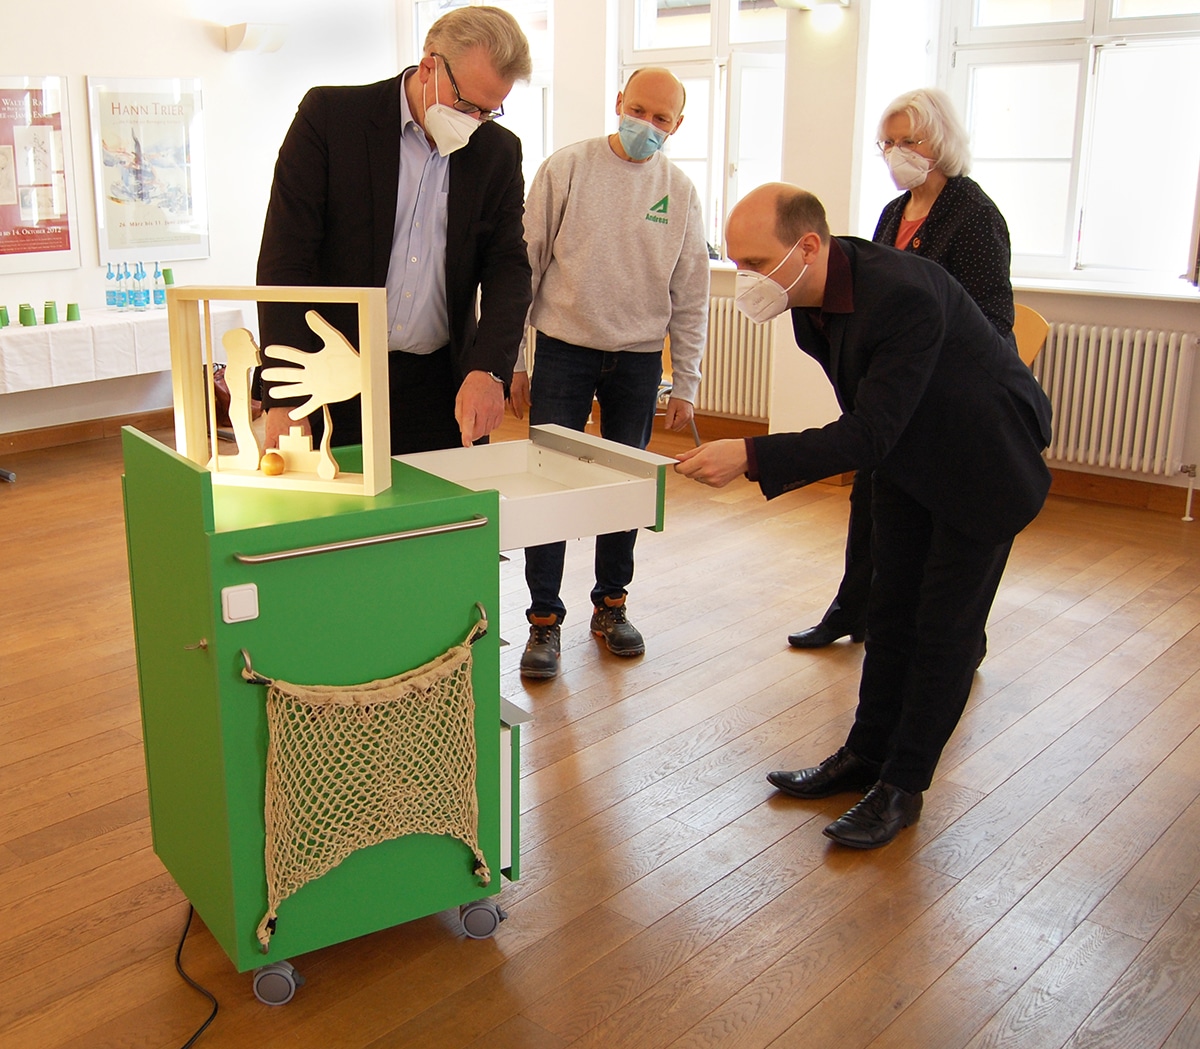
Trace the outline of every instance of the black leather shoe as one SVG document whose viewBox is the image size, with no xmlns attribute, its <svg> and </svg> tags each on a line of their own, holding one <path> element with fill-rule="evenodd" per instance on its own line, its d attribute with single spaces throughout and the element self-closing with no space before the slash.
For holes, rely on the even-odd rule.
<svg viewBox="0 0 1200 1049">
<path fill-rule="evenodd" d="M 767 774 L 768 781 L 779 790 L 792 796 L 805 799 L 820 799 L 840 793 L 854 791 L 866 793 L 877 780 L 882 766 L 857 756 L 846 747 L 842 747 L 833 755 L 822 762 L 816 767 L 793 771 L 774 771 Z"/>
<path fill-rule="evenodd" d="M 875 784 L 860 802 L 824 829 L 824 835 L 845 846 L 862 849 L 873 849 L 890 843 L 901 830 L 918 822 L 923 804 L 922 792 L 908 792 L 889 784 L 880 782 Z"/>
<path fill-rule="evenodd" d="M 865 633 L 862 629 L 856 630 L 840 630 L 822 622 L 812 627 L 788 635 L 788 644 L 793 647 L 807 649 L 825 647 L 844 637 L 849 637 L 853 643 L 861 643 L 864 639 Z"/>
</svg>

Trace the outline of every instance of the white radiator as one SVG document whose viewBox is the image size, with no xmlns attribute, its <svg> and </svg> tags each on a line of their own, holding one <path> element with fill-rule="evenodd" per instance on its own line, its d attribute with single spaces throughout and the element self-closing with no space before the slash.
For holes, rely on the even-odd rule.
<svg viewBox="0 0 1200 1049">
<path fill-rule="evenodd" d="M 1053 438 L 1046 457 L 1052 462 L 1100 467 L 1139 474 L 1172 475 L 1179 472 L 1191 392 L 1196 336 L 1191 333 L 1100 327 L 1080 324 L 1052 323 L 1045 348 L 1031 366 L 1053 406 Z"/>
<path fill-rule="evenodd" d="M 773 324 L 758 325 L 751 322 L 736 309 L 733 298 L 717 296 L 710 299 L 707 347 L 701 366 L 702 378 L 695 407 L 701 413 L 755 421 L 767 421 Z"/>
</svg>

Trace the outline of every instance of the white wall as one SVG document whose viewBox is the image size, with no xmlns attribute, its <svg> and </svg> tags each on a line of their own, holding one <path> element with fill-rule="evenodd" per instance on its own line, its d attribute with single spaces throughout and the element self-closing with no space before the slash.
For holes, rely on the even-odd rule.
<svg viewBox="0 0 1200 1049">
<path fill-rule="evenodd" d="M 861 5 L 851 5 L 835 27 L 822 31 L 814 21 L 814 11 L 788 11 L 785 75 L 783 179 L 811 191 L 823 201 L 831 228 L 838 233 L 850 228 L 850 206 L 855 149 Z"/>
<path fill-rule="evenodd" d="M 787 18 L 784 119 L 783 179 L 813 192 L 823 202 L 832 232 L 843 233 L 851 227 L 853 173 L 857 134 L 861 6 L 848 8 L 835 26 L 824 30 L 814 23 L 812 11 L 789 11 Z M 821 367 L 796 347 L 789 312 L 774 321 L 774 343 L 769 400 L 769 425 L 771 432 L 790 432 L 824 424 L 838 417 L 839 409 L 833 391 Z"/>
<path fill-rule="evenodd" d="M 117 8 L 89 0 L 43 0 L 21 7 L 20 31 L 0 34 L 0 67 L 6 75 L 59 75 L 67 77 L 81 266 L 74 270 L 0 275 L 0 303 L 7 304 L 14 323 L 19 302 L 78 302 L 86 309 L 104 305 L 104 271 L 99 265 L 85 76 L 195 76 L 201 78 L 204 98 L 210 214 L 210 258 L 171 263 L 177 283 L 253 284 L 259 242 L 276 153 L 303 92 L 317 84 L 364 83 L 394 75 L 410 56 L 398 56 L 395 0 L 337 0 L 131 0 Z M 0 396 L 0 433 L 170 405 L 170 383 L 162 375 L 141 377 Z M 286 23 L 288 36 L 282 49 L 272 54 L 224 52 L 223 26 L 248 21 Z"/>
<path fill-rule="evenodd" d="M 615 0 L 553 0 L 552 27 L 555 52 L 551 98 L 550 151 L 555 150 L 575 142 L 609 133 L 617 127 L 613 108 L 619 86 L 617 82 L 617 13 Z"/>
<path fill-rule="evenodd" d="M 856 144 L 861 158 L 862 178 L 852 190 L 852 221 L 847 231 L 866 238 L 872 237 L 882 207 L 897 194 L 886 165 L 875 146 L 880 114 L 893 99 L 905 91 L 936 82 L 939 10 L 938 0 L 864 0 L 862 21 L 867 25 L 867 32 L 860 34 L 858 96 L 860 116 Z"/>
</svg>

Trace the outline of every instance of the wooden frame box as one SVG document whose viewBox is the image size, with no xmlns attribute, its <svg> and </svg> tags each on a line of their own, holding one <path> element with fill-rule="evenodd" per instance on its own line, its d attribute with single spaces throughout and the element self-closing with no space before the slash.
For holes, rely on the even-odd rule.
<svg viewBox="0 0 1200 1049">
<path fill-rule="evenodd" d="M 380 288 L 181 286 L 167 290 L 177 449 L 186 458 L 211 470 L 214 483 L 318 492 L 376 496 L 390 486 L 386 308 L 386 292 Z M 349 303 L 357 306 L 360 338 L 356 357 L 348 354 L 338 374 L 361 392 L 363 445 L 361 474 L 340 472 L 334 477 L 319 477 L 315 472 L 289 471 L 279 476 L 267 476 L 259 467 L 260 448 L 248 425 L 248 363 L 230 364 L 226 374 L 232 398 L 230 412 L 238 442 L 238 455 L 218 454 L 216 439 L 215 398 L 207 388 L 215 361 L 210 306 L 211 301 L 315 303 Z M 243 349 L 254 346 L 248 330 L 240 329 Z"/>
</svg>

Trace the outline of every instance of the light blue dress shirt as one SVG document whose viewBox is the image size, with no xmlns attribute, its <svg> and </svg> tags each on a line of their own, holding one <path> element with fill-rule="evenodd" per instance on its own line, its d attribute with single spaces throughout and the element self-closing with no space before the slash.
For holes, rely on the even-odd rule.
<svg viewBox="0 0 1200 1049">
<path fill-rule="evenodd" d="M 449 173 L 448 159 L 429 146 L 425 134 L 412 115 L 404 86 L 400 92 L 402 129 L 396 217 L 386 285 L 389 327 L 388 349 L 426 355 L 449 343 L 445 266 L 445 259 Z"/>
</svg>

